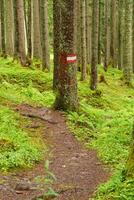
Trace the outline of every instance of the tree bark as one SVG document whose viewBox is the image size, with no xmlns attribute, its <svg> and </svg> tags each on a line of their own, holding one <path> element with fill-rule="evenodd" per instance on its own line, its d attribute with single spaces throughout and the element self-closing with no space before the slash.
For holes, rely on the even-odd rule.
<svg viewBox="0 0 134 200">
<path fill-rule="evenodd" d="M 86 76 L 87 68 L 87 61 L 86 46 L 86 4 L 85 0 L 82 0 L 81 3 L 81 65 L 82 63 L 81 72 L 81 81 L 85 80 Z"/>
<path fill-rule="evenodd" d="M 95 90 L 97 87 L 98 71 L 97 73 L 98 57 L 98 44 L 99 28 L 99 2 L 98 0 L 94 0 L 93 3 L 93 11 L 92 32 L 92 54 L 91 71 L 91 81 L 90 86 L 92 90 Z"/>
<path fill-rule="evenodd" d="M 60 63 L 58 71 L 58 87 L 55 104 L 55 107 L 59 109 L 68 110 L 76 110 L 78 105 L 77 92 L 77 81 L 76 74 L 77 70 L 76 65 L 77 64 L 68 62 L 68 58 L 70 61 L 70 53 L 71 55 L 75 54 L 76 50 L 75 46 L 76 42 L 75 43 L 76 31 L 76 22 L 75 24 L 76 16 L 76 1 L 74 0 L 63 0 L 61 4 L 60 3 L 61 13 L 61 19 L 62 17 L 61 24 L 61 39 L 59 45 L 59 58 Z"/>
<path fill-rule="evenodd" d="M 2 56 L 5 56 L 6 52 L 5 41 L 5 11 L 4 13 L 5 9 L 4 0 L 0 0 L 0 7 L 1 21 L 1 40 L 2 52 Z"/>
<path fill-rule="evenodd" d="M 53 29 L 54 37 L 53 41 L 54 45 L 54 65 L 53 82 L 53 89 L 56 90 L 58 85 L 59 77 L 58 79 L 59 65 L 60 65 L 59 60 L 60 45 L 61 35 L 61 13 L 60 0 L 53 0 Z"/>
<path fill-rule="evenodd" d="M 42 62 L 43 70 L 46 69 L 49 71 L 50 71 L 50 62 L 49 45 L 49 38 L 48 21 L 48 1 L 46 0 L 39 0 L 40 16 L 40 31 L 41 39 L 42 55 Z"/>
<path fill-rule="evenodd" d="M 106 72 L 110 63 L 110 42 L 111 38 L 110 31 L 110 7 L 111 3 L 110 5 L 111 0 L 105 0 L 105 51 L 104 64 L 104 68 Z"/>
<path fill-rule="evenodd" d="M 124 36 L 123 53 L 123 71 L 125 82 L 127 85 L 131 85 L 132 77 L 132 0 L 125 0 L 125 19 Z"/>
<path fill-rule="evenodd" d="M 13 56 L 14 48 L 14 46 L 13 39 L 14 41 L 13 36 L 13 23 L 14 25 L 13 20 L 13 4 L 12 0 L 7 0 L 9 1 L 5 1 L 5 7 L 6 21 L 5 19 L 6 23 L 5 21 L 6 27 L 6 54 L 12 56 Z"/>
<path fill-rule="evenodd" d="M 23 2 L 24 4 L 23 0 L 16 0 L 17 15 L 18 27 L 18 46 L 19 44 L 18 48 L 19 52 L 18 50 L 18 56 L 22 65 L 25 66 L 26 66 L 27 62 L 26 53 L 26 48 L 25 44 L 26 46 L 25 35 L 25 31 L 24 20 L 25 22 L 24 13 L 24 6 Z"/>
<path fill-rule="evenodd" d="M 33 9 L 32 7 L 33 11 L 33 57 L 37 59 L 42 59 L 41 43 L 40 30 L 40 23 L 39 19 L 40 21 L 39 17 L 40 19 L 39 14 L 39 0 L 33 0 L 32 3 L 33 5 Z"/>
</svg>

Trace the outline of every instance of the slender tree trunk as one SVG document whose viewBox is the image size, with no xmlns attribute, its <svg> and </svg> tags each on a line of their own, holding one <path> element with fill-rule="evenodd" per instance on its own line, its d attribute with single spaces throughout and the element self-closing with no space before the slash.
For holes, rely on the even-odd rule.
<svg viewBox="0 0 134 200">
<path fill-rule="evenodd" d="M 13 5 L 14 19 L 14 58 L 17 58 L 18 57 L 19 47 L 19 34 L 18 27 L 17 12 L 17 7 L 16 0 L 13 0 Z"/>
<path fill-rule="evenodd" d="M 59 109 L 68 110 L 73 110 L 77 109 L 78 104 L 77 97 L 77 83 L 76 74 L 77 68 L 76 70 L 76 65 L 74 62 L 76 58 L 74 54 L 75 54 L 76 50 L 75 46 L 76 28 L 76 22 L 75 24 L 76 16 L 76 1 L 74 0 L 63 0 L 61 4 L 60 3 L 61 11 L 61 15 L 62 19 L 61 24 L 61 33 L 62 35 L 59 46 L 60 46 L 59 59 L 60 57 L 60 64 L 58 74 L 58 87 L 55 104 L 55 107 Z"/>
<path fill-rule="evenodd" d="M 81 55 L 82 53 L 81 58 L 82 63 L 80 64 L 82 64 L 81 75 L 81 79 L 82 81 L 85 80 L 86 76 L 87 66 L 87 59 L 86 54 L 87 56 L 86 51 L 86 14 L 85 16 L 86 12 L 86 4 L 85 0 L 82 0 L 81 3 Z"/>
<path fill-rule="evenodd" d="M 90 1 L 89 0 L 85 0 L 86 2 L 86 52 L 87 64 L 90 64 L 89 53 L 90 49 L 89 51 L 90 45 L 90 38 L 91 40 L 90 35 Z"/>
<path fill-rule="evenodd" d="M 5 41 L 5 11 L 4 13 L 5 9 L 4 0 L 0 0 L 0 7 L 1 21 L 1 40 L 2 52 L 2 56 L 5 56 L 6 52 Z"/>
<path fill-rule="evenodd" d="M 104 50 L 104 42 L 105 44 L 104 40 L 105 30 L 104 32 L 105 28 L 105 24 L 104 20 L 105 22 L 104 16 L 105 14 L 104 1 L 102 1 L 100 0 L 99 3 L 99 32 L 98 47 L 98 64 L 101 64 L 102 63 L 102 59 L 104 55 L 103 56 Z"/>
<path fill-rule="evenodd" d="M 132 53 L 133 57 L 132 56 L 133 61 L 132 59 L 133 65 L 133 73 L 134 71 L 134 0 L 133 2 L 133 28 L 132 26 L 133 33 L 132 37 L 133 51 L 133 55 Z"/>
<path fill-rule="evenodd" d="M 77 61 L 78 71 L 81 71 L 82 62 L 82 58 L 81 53 L 82 55 L 81 42 L 81 0 L 77 0 L 77 12 L 76 10 L 77 14 L 77 44 L 76 42 L 77 49 L 76 47 L 77 55 L 77 59 L 78 57 Z"/>
<path fill-rule="evenodd" d="M 9 1 L 5 1 L 5 7 L 6 21 L 5 19 L 6 23 L 5 21 L 6 27 L 6 54 L 12 56 L 13 56 L 14 49 L 13 36 L 13 4 L 12 0 L 7 0 Z"/>
<path fill-rule="evenodd" d="M 49 38 L 48 23 L 48 1 L 46 0 L 39 0 L 40 6 L 39 5 L 40 9 L 40 32 L 41 38 L 42 54 L 42 62 L 43 70 L 46 69 L 49 71 L 50 71 L 50 61 L 49 46 Z"/>
<path fill-rule="evenodd" d="M 25 29 L 24 20 L 25 22 L 24 13 L 24 6 L 23 2 L 24 4 L 23 0 L 16 0 L 17 13 L 18 29 L 18 36 L 19 46 L 18 51 L 19 49 L 18 56 L 22 65 L 25 66 L 26 66 L 27 62 L 26 53 L 26 48 L 25 43 L 26 45 L 25 36 Z"/>
<path fill-rule="evenodd" d="M 1 8 L 0 11 L 0 56 L 2 52 L 2 43 L 1 30 Z"/>
<path fill-rule="evenodd" d="M 113 67 L 117 67 L 117 0 L 112 0 L 111 3 L 111 63 Z"/>
<path fill-rule="evenodd" d="M 118 6 L 119 14 L 119 22 L 118 20 L 119 24 L 119 48 L 118 63 L 118 67 L 119 69 L 123 69 L 123 42 L 124 28 L 124 10 L 125 12 L 124 7 L 124 0 L 119 0 L 119 8 Z"/>
<path fill-rule="evenodd" d="M 58 85 L 59 79 L 59 77 L 58 79 L 59 65 L 60 65 L 59 60 L 60 45 L 61 35 L 61 13 L 60 0 L 53 0 L 53 24 L 54 40 L 54 65 L 53 82 L 53 88 L 55 91 Z"/>
<path fill-rule="evenodd" d="M 38 59 L 42 59 L 41 43 L 40 32 L 40 28 L 39 13 L 39 0 L 34 0 L 32 1 L 33 5 L 33 57 Z"/>
<path fill-rule="evenodd" d="M 93 14 L 92 29 L 92 56 L 91 71 L 91 84 L 90 86 L 92 90 L 95 90 L 97 87 L 97 81 L 98 75 L 97 71 L 98 59 L 98 44 L 99 28 L 99 2 L 98 0 L 94 0 L 93 3 Z"/>
<path fill-rule="evenodd" d="M 32 56 L 32 29 L 31 31 L 32 25 L 32 4 L 31 0 L 25 1 L 27 0 L 23 1 L 25 2 L 25 17 L 26 31 L 27 45 L 27 52 L 28 58 L 31 58 Z"/>
<path fill-rule="evenodd" d="M 104 64 L 104 68 L 106 72 L 110 63 L 110 42 L 111 38 L 110 35 L 111 37 L 110 32 L 110 4 L 111 0 L 105 0 L 105 51 Z"/>
<path fill-rule="evenodd" d="M 124 42 L 123 46 L 124 44 L 123 53 L 123 67 L 124 67 L 123 71 L 125 82 L 127 85 L 131 85 L 132 75 L 132 0 L 125 0 L 125 19 L 124 36 Z"/>
</svg>

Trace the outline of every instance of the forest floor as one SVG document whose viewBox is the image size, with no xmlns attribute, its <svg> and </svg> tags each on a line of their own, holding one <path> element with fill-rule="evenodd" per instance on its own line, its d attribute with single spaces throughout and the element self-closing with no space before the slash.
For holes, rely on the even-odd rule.
<svg viewBox="0 0 134 200">
<path fill-rule="evenodd" d="M 99 184 L 106 181 L 108 178 L 108 173 L 98 159 L 95 151 L 84 148 L 82 144 L 76 140 L 76 139 L 68 129 L 66 124 L 66 120 L 62 113 L 55 111 L 51 109 L 34 107 L 24 104 L 17 107 L 16 110 L 22 115 L 30 118 L 31 124 L 29 128 L 33 129 L 37 129 L 42 127 L 42 139 L 45 143 L 49 144 L 49 150 L 52 154 L 47 158 L 50 159 L 50 170 L 55 174 L 56 180 L 52 187 L 59 195 L 53 199 L 60 200 L 88 200 L 94 192 Z M 36 184 L 35 179 L 37 177 L 45 177 L 44 162 L 43 161 L 35 166 L 32 170 L 27 171 L 23 171 L 4 176 L 1 175 L 1 180 L 4 180 L 4 184 L 1 185 L 0 196 L 0 200 L 35 200 L 39 197 L 43 199 L 52 199 L 50 198 L 43 198 L 43 194 L 47 191 L 41 191 L 41 183 Z"/>
<path fill-rule="evenodd" d="M 125 180 L 124 176 L 126 161 L 128 157 L 131 141 L 132 124 L 134 117 L 134 89 L 126 86 L 123 81 L 122 76 L 122 72 L 116 69 L 109 68 L 107 72 L 104 72 L 103 67 L 99 65 L 99 77 L 104 74 L 106 82 L 100 82 L 97 91 L 91 91 L 89 87 L 89 80 L 79 81 L 80 75 L 78 72 L 78 84 L 79 110 L 75 112 L 64 113 L 55 111 L 52 109 L 55 98 L 52 88 L 52 73 L 43 72 L 39 69 L 40 63 L 35 61 L 30 68 L 22 68 L 19 63 L 11 58 L 4 59 L 0 58 L 0 154 L 0 200 L 19 200 L 23 199 L 34 200 L 37 196 L 41 196 L 36 200 L 42 200 L 41 197 L 45 190 L 46 200 L 52 199 L 50 197 L 55 197 L 55 199 L 82 200 L 88 200 L 89 196 L 93 200 L 134 200 L 134 179 Z"/>
</svg>

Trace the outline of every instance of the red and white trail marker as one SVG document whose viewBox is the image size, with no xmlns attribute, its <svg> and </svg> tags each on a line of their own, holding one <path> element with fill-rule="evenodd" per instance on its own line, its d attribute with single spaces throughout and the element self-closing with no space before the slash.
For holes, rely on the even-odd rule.
<svg viewBox="0 0 134 200">
<path fill-rule="evenodd" d="M 75 54 L 71 54 L 67 55 L 66 59 L 67 63 L 75 63 L 77 60 L 77 55 Z"/>
</svg>

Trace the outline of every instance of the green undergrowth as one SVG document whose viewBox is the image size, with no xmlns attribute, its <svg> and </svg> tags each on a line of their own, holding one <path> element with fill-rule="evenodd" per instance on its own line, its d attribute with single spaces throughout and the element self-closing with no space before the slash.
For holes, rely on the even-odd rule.
<svg viewBox="0 0 134 200">
<path fill-rule="evenodd" d="M 20 64 L 10 58 L 9 58 L 5 60 L 1 58 L 0 59 L 0 98 L 1 102 L 9 101 L 10 102 L 18 104 L 23 103 L 28 103 L 34 105 L 46 106 L 50 106 L 52 105 L 54 100 L 54 96 L 52 92 L 52 74 L 47 73 L 43 73 L 41 70 L 37 69 L 35 71 L 35 66 L 33 65 L 30 69 L 21 67 Z"/>
<path fill-rule="evenodd" d="M 33 164 L 41 159 L 43 151 L 41 146 L 36 140 L 36 144 L 34 141 L 34 136 L 32 139 L 25 131 L 20 128 L 20 120 L 22 120 L 20 116 L 16 113 L 8 108 L 3 106 L 0 106 L 0 170 L 5 171 L 11 170 L 13 168 L 20 168 L 31 167 Z"/>
<path fill-rule="evenodd" d="M 100 186 L 95 198 L 97 200 L 134 200 L 134 184 L 133 180 L 124 180 L 124 170 L 129 151 L 131 140 L 132 125 L 134 117 L 134 89 L 125 86 L 122 80 L 122 72 L 116 69 L 109 69 L 106 74 L 101 67 L 99 73 L 105 75 L 106 83 L 100 83 L 97 91 L 91 91 L 89 87 L 89 80 L 82 82 L 79 81 L 78 86 L 78 90 L 80 105 L 79 111 L 67 113 L 68 121 L 70 128 L 77 138 L 79 140 L 83 142 L 87 148 L 92 148 L 98 150 L 99 157 L 103 160 L 103 162 L 111 166 L 113 175 L 107 183 Z M 43 72 L 39 69 L 40 67 L 39 63 L 34 62 L 34 65 L 30 69 L 21 67 L 17 62 L 13 62 L 11 58 L 5 60 L 0 57 L 0 99 L 1 103 L 0 120 L 2 120 L 0 128 L 0 136 L 2 143 L 2 146 L 4 140 L 4 147 L 0 154 L 3 158 L 0 158 L 0 168 L 7 169 L 11 167 L 19 167 L 28 165 L 39 159 L 41 152 L 37 146 L 30 141 L 33 141 L 28 134 L 21 130 L 17 124 L 19 115 L 9 109 L 12 104 L 16 104 L 27 103 L 36 106 L 52 106 L 54 102 L 54 95 L 52 91 L 52 73 Z"/>
<path fill-rule="evenodd" d="M 89 88 L 89 81 L 79 82 L 79 90 L 80 108 L 78 112 L 71 112 L 68 116 L 70 129 L 72 130 L 77 138 L 84 143 L 87 148 L 97 149 L 99 156 L 103 161 L 105 163 L 112 166 L 112 172 L 113 176 L 107 184 L 101 185 L 96 195 L 95 200 L 134 200 L 134 180 L 125 180 L 123 174 L 125 166 L 129 151 L 131 140 L 132 125 L 134 118 L 134 89 L 126 87 L 121 79 L 122 74 L 119 70 L 115 69 L 110 69 L 105 75 L 106 83 L 100 83 L 97 91 L 91 91 Z M 100 68 L 100 74 L 104 73 Z"/>
<path fill-rule="evenodd" d="M 12 105 L 17 105 L 23 103 L 30 104 L 36 106 L 51 106 L 54 100 L 54 96 L 52 92 L 52 74 L 47 73 L 43 73 L 41 70 L 37 69 L 38 62 L 37 64 L 35 61 L 34 65 L 28 68 L 21 67 L 19 63 L 11 58 L 6 59 L 0 58 L 0 103 L 1 101 L 0 108 L 0 170 L 5 171 L 9 171 L 12 169 L 30 167 L 36 162 L 43 158 L 42 156 L 47 147 L 39 141 L 39 134 L 37 137 L 32 135 L 29 130 L 21 129 L 21 123 L 28 123 L 27 118 L 25 122 L 19 114 L 12 110 Z"/>
</svg>

